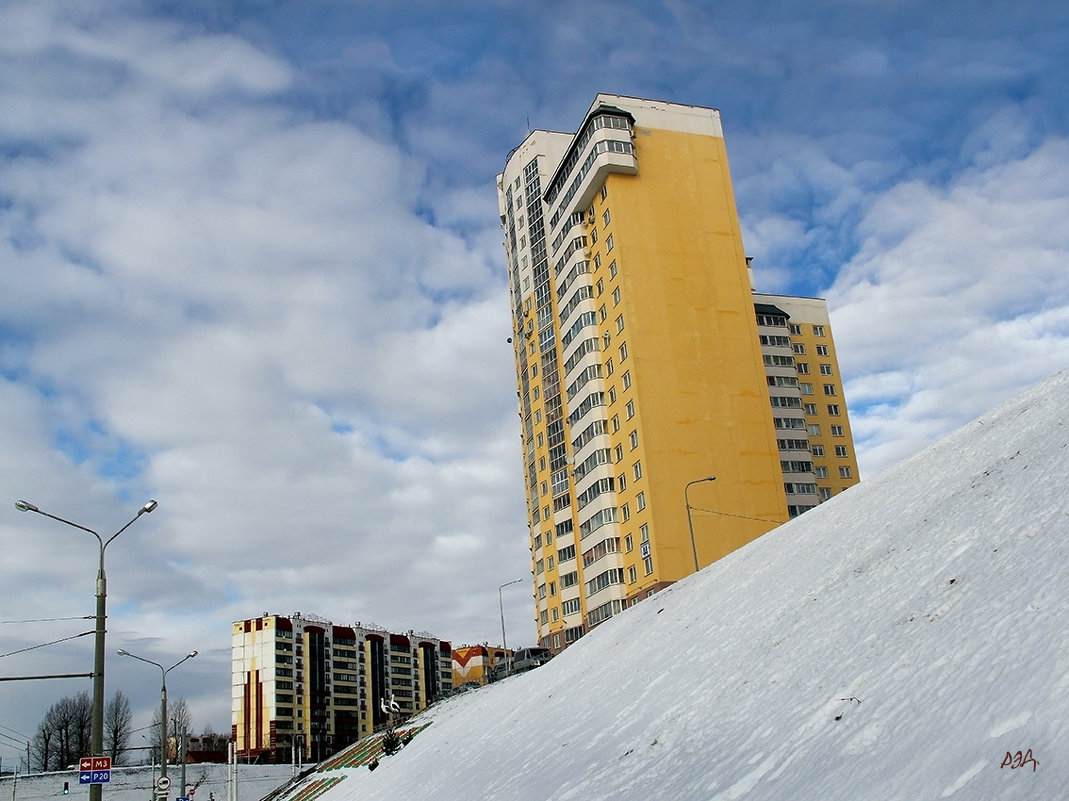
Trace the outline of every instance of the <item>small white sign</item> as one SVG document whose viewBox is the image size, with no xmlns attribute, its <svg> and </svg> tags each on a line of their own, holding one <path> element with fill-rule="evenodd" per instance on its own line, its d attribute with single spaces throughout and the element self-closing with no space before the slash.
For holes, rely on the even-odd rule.
<svg viewBox="0 0 1069 801">
<path fill-rule="evenodd" d="M 169 789 L 171 785 L 171 780 L 169 776 L 161 776 L 156 779 L 156 786 L 158 790 L 164 791 Z"/>
</svg>

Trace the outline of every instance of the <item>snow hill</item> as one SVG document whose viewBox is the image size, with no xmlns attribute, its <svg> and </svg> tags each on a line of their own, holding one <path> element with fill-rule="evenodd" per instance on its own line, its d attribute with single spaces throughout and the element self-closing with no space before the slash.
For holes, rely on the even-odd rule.
<svg viewBox="0 0 1069 801">
<path fill-rule="evenodd" d="M 375 770 L 333 759 L 288 798 L 346 801 L 492 798 L 510 801 L 618 799 L 753 799 L 786 801 L 1069 798 L 1069 427 L 1069 372 L 1062 372 L 887 472 L 858 486 L 604 624 L 543 668 L 441 703 L 415 722 L 426 726 L 397 754 L 383 758 Z"/>
</svg>

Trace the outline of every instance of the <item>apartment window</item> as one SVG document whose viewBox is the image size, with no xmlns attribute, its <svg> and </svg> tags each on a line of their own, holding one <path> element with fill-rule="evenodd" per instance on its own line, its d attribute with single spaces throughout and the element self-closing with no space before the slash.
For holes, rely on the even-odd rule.
<svg viewBox="0 0 1069 801">
<path fill-rule="evenodd" d="M 621 492 L 626 489 L 626 474 L 620 474 L 617 478 L 617 490 Z"/>
<path fill-rule="evenodd" d="M 618 415 L 614 415 L 611 422 L 613 434 L 619 430 L 620 426 Z"/>
<path fill-rule="evenodd" d="M 796 367 L 798 374 L 808 375 L 810 371 L 808 363 L 796 363 Z"/>
<path fill-rule="evenodd" d="M 821 429 L 819 424 L 809 424 L 807 428 L 808 428 L 808 433 L 812 436 L 820 436 Z"/>
<path fill-rule="evenodd" d="M 828 472 L 827 467 L 821 466 L 816 467 L 814 472 L 816 478 L 828 478 Z"/>
<path fill-rule="evenodd" d="M 645 509 L 646 505 L 644 494 L 644 492 L 640 492 L 636 497 L 636 505 L 638 510 L 641 511 Z M 643 524 L 643 529 L 647 528 Z"/>
<path fill-rule="evenodd" d="M 541 457 L 539 463 L 539 470 L 543 472 L 546 468 L 546 461 L 545 457 Z M 539 433 L 538 438 L 538 446 L 541 447 L 543 443 L 543 435 Z"/>
<path fill-rule="evenodd" d="M 603 279 L 598 279 L 596 286 L 596 296 L 600 296 L 603 293 L 604 287 Z"/>
<path fill-rule="evenodd" d="M 548 487 L 547 483 L 543 481 L 542 483 L 541 481 L 541 495 L 545 497 L 548 493 Z"/>
<path fill-rule="evenodd" d="M 824 446 L 815 444 L 812 447 L 812 452 L 813 456 L 817 457 L 818 456 L 822 457 L 825 455 Z"/>
<path fill-rule="evenodd" d="M 817 414 L 817 408 L 816 404 L 812 403 L 805 403 L 804 406 L 804 413 L 811 416 Z"/>
<path fill-rule="evenodd" d="M 828 396 L 836 396 L 836 388 L 834 384 L 824 384 L 823 387 L 824 394 Z"/>
<path fill-rule="evenodd" d="M 633 471 L 635 480 L 641 479 L 642 475 L 642 469 L 641 460 L 633 464 Z"/>
<path fill-rule="evenodd" d="M 546 625 L 548 622 L 548 610 L 542 610 L 540 614 L 540 621 L 542 625 Z"/>
<path fill-rule="evenodd" d="M 615 448 L 615 462 L 618 462 L 622 461 L 623 455 L 622 445 L 618 444 Z"/>
<path fill-rule="evenodd" d="M 821 363 L 820 367 L 820 371 L 821 375 L 829 376 L 833 374 L 832 368 L 830 364 Z"/>
<path fill-rule="evenodd" d="M 633 549 L 633 537 L 631 534 L 627 534 L 625 538 L 625 552 L 630 553 Z"/>
<path fill-rule="evenodd" d="M 645 575 L 651 575 L 653 572 L 653 561 L 652 555 L 647 557 L 643 560 Z"/>
<path fill-rule="evenodd" d="M 622 377 L 622 385 L 625 390 L 631 387 L 631 382 L 630 371 L 625 371 Z"/>
<path fill-rule="evenodd" d="M 614 236 L 611 234 L 609 234 L 606 239 L 606 248 L 607 252 L 611 252 L 614 247 Z"/>
<path fill-rule="evenodd" d="M 837 404 L 828 404 L 827 408 L 829 416 L 840 416 L 840 406 Z M 833 434 L 834 432 L 834 426 L 833 428 Z"/>
<path fill-rule="evenodd" d="M 536 424 L 541 422 L 542 417 L 541 412 L 540 410 L 536 410 L 534 414 L 534 421 Z"/>
<path fill-rule="evenodd" d="M 847 479 L 851 478 L 851 468 L 848 466 L 841 466 L 839 469 L 840 478 Z"/>
<path fill-rule="evenodd" d="M 613 361 L 611 358 L 606 361 L 606 375 L 612 375 L 614 371 Z"/>
<path fill-rule="evenodd" d="M 546 564 L 547 570 L 553 570 L 554 566 L 554 559 L 553 555 L 548 555 Z"/>
<path fill-rule="evenodd" d="M 608 395 L 609 405 L 615 404 L 616 399 L 616 391 L 615 387 L 610 388 Z"/>
<path fill-rule="evenodd" d="M 638 437 L 637 430 L 633 430 L 630 434 L 630 446 L 632 450 L 638 447 Z"/>
<path fill-rule="evenodd" d="M 590 231 L 590 239 L 592 245 L 598 241 L 598 233 L 596 228 Z"/>
<path fill-rule="evenodd" d="M 603 322 L 607 319 L 607 308 L 603 305 L 599 308 L 598 312 L 600 320 Z"/>
<path fill-rule="evenodd" d="M 847 446 L 837 445 L 835 448 L 835 455 L 838 457 L 847 457 L 848 455 Z"/>
<path fill-rule="evenodd" d="M 829 350 L 826 345 L 816 345 L 816 351 L 817 355 L 824 356 L 829 356 Z"/>
<path fill-rule="evenodd" d="M 630 509 L 629 504 L 624 503 L 621 507 L 621 513 L 622 521 L 628 521 L 630 518 Z"/>
<path fill-rule="evenodd" d="M 619 360 L 622 364 L 626 360 L 628 356 L 628 352 L 627 343 L 625 342 L 619 346 Z M 622 316 L 619 321 L 622 328 Z"/>
<path fill-rule="evenodd" d="M 617 274 L 617 265 L 615 260 L 610 263 L 609 270 L 610 279 L 615 278 Z"/>
<path fill-rule="evenodd" d="M 637 580 L 637 571 L 634 565 L 628 568 L 628 582 L 634 584 Z"/>
<path fill-rule="evenodd" d="M 538 400 L 540 396 L 540 392 L 538 387 L 534 387 L 532 395 L 533 399 L 534 400 Z"/>
<path fill-rule="evenodd" d="M 630 419 L 634 416 L 635 411 L 634 406 L 634 401 L 628 401 L 626 406 L 626 410 L 627 418 Z"/>
<path fill-rule="evenodd" d="M 603 349 L 608 351 L 611 342 L 611 338 L 609 333 L 605 332 L 603 335 Z"/>
<path fill-rule="evenodd" d="M 619 287 L 618 287 L 613 290 L 612 295 L 614 306 L 619 304 L 621 299 L 621 293 Z"/>
<path fill-rule="evenodd" d="M 794 353 L 802 355 L 806 353 L 805 345 L 802 343 L 795 343 L 793 346 Z"/>
<path fill-rule="evenodd" d="M 789 329 L 791 334 L 800 335 L 802 332 L 801 325 L 797 324 L 789 324 Z"/>
<path fill-rule="evenodd" d="M 624 330 L 624 320 L 623 315 L 619 315 L 616 319 L 616 328 L 618 334 Z M 618 289 L 617 292 L 618 295 Z"/>
<path fill-rule="evenodd" d="M 829 500 L 832 495 L 830 488 L 824 487 L 819 487 L 818 490 L 818 494 L 822 501 Z"/>
<path fill-rule="evenodd" d="M 810 383 L 799 382 L 799 387 L 801 394 L 806 395 L 810 395 L 814 394 L 813 389 L 813 385 Z"/>
<path fill-rule="evenodd" d="M 600 191 L 600 197 L 603 202 L 607 197 L 607 188 L 604 184 Z"/>
<path fill-rule="evenodd" d="M 607 207 L 603 212 L 602 217 L 604 227 L 609 224 L 611 218 L 610 211 Z"/>
<path fill-rule="evenodd" d="M 816 336 L 821 337 L 825 336 L 825 329 L 823 325 L 813 325 L 813 334 Z"/>
<path fill-rule="evenodd" d="M 551 515 L 550 514 L 550 508 L 548 505 L 543 507 L 543 520 L 549 520 Z"/>
<path fill-rule="evenodd" d="M 536 574 L 540 574 L 544 572 L 544 561 L 540 558 L 536 563 Z"/>
<path fill-rule="evenodd" d="M 594 267 L 595 271 L 600 268 L 601 262 L 601 258 L 600 254 L 595 254 L 594 259 Z"/>
<path fill-rule="evenodd" d="M 544 440 L 543 434 L 540 432 L 537 436 L 537 443 L 538 447 L 542 447 Z M 544 469 L 544 464 L 543 464 L 541 469 Z"/>
<path fill-rule="evenodd" d="M 538 588 L 538 595 L 539 599 L 546 599 L 546 591 L 547 589 L 545 584 L 541 584 Z"/>
</svg>

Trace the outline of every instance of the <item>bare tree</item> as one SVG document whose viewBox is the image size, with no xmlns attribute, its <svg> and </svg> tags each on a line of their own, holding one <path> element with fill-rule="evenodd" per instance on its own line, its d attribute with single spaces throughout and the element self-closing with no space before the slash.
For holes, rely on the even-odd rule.
<svg viewBox="0 0 1069 801">
<path fill-rule="evenodd" d="M 84 691 L 75 696 L 62 698 L 50 707 L 31 741 L 31 762 L 39 771 L 64 770 L 68 765 L 76 763 L 81 757 L 90 755 L 90 738 L 92 714 L 91 703 L 88 693 Z"/>
<path fill-rule="evenodd" d="M 168 761 L 173 760 L 177 755 L 179 750 L 181 737 L 192 730 L 192 717 L 187 703 L 183 697 L 168 704 L 167 740 L 164 745 L 168 748 Z M 160 709 L 155 709 L 153 716 L 153 726 L 156 733 L 155 742 L 159 744 Z"/>
<path fill-rule="evenodd" d="M 131 725 L 133 719 L 129 700 L 120 689 L 112 697 L 105 708 L 104 719 L 104 741 L 105 753 L 111 756 L 113 764 L 117 765 L 125 763 L 127 750 L 132 732 Z"/>
</svg>

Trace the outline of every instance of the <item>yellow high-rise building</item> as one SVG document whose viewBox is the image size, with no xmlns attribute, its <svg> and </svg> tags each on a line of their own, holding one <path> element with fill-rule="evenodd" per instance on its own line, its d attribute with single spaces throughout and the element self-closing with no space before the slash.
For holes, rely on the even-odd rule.
<svg viewBox="0 0 1069 801">
<path fill-rule="evenodd" d="M 717 110 L 600 93 L 575 134 L 535 130 L 510 153 L 497 182 L 508 267 L 539 644 L 556 652 L 627 606 L 719 558 L 858 479 L 826 308 L 821 300 L 754 295 L 742 241 Z M 833 481 L 817 482 L 809 431 L 838 424 L 844 434 L 834 439 L 849 455 L 820 466 L 837 468 Z M 804 382 L 797 376 L 795 340 L 807 348 L 827 347 L 834 374 Z M 822 395 L 821 421 L 807 420 L 803 383 L 835 384 L 835 415 Z"/>
</svg>

